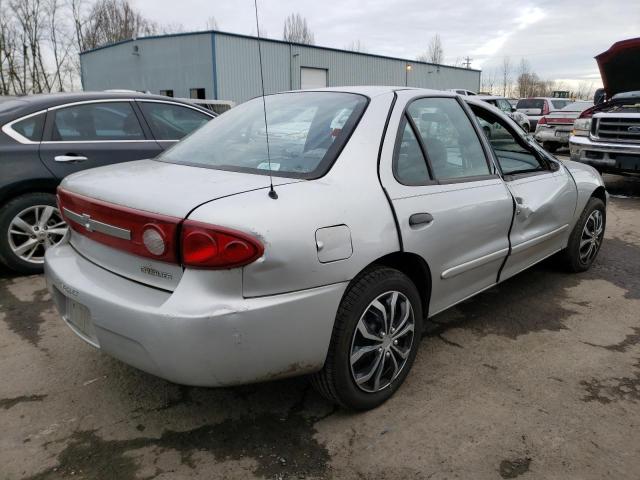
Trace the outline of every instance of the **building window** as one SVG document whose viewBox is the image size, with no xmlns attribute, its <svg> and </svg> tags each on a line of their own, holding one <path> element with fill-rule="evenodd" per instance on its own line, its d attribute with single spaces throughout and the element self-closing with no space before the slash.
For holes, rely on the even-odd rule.
<svg viewBox="0 0 640 480">
<path fill-rule="evenodd" d="M 173 90 L 160 90 L 159 93 L 161 95 L 169 97 L 174 97 L 174 93 Z"/>
<path fill-rule="evenodd" d="M 193 99 L 204 99 L 206 98 L 205 93 L 205 88 L 191 88 L 190 91 L 190 98 Z"/>
</svg>

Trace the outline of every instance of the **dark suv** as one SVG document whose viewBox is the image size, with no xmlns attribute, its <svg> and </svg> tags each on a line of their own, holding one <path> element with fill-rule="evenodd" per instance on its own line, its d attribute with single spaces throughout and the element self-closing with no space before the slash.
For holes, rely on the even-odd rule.
<svg viewBox="0 0 640 480">
<path fill-rule="evenodd" d="M 97 93 L 48 94 L 19 97 L 0 97 L 0 262 L 21 273 L 39 273 L 42 269 L 45 249 L 61 241 L 66 233 L 66 227 L 56 207 L 56 187 L 66 175 L 82 170 L 114 163 L 155 157 L 161 152 L 214 117 L 215 113 L 185 102 L 161 96 L 130 92 L 103 92 Z"/>
</svg>

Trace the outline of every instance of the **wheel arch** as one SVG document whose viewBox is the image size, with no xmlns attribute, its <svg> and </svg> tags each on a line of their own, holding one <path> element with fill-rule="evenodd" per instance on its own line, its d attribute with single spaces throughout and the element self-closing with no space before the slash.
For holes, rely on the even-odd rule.
<svg viewBox="0 0 640 480">
<path fill-rule="evenodd" d="M 55 194 L 59 181 L 54 178 L 38 178 L 16 182 L 0 190 L 0 204 L 6 204 L 11 200 L 21 195 L 32 193 L 48 193 Z"/>
<path fill-rule="evenodd" d="M 592 192 L 591 196 L 599 199 L 603 201 L 603 203 L 607 204 L 607 196 L 606 191 L 604 186 L 599 186 Z"/>
<path fill-rule="evenodd" d="M 351 282 L 352 283 L 364 272 L 369 269 L 378 266 L 383 266 L 393 268 L 400 271 L 409 277 L 419 291 L 424 320 L 428 317 L 432 283 L 431 271 L 428 264 L 423 258 L 416 254 L 407 252 L 397 251 L 383 256 L 373 261 L 358 273 Z"/>
</svg>

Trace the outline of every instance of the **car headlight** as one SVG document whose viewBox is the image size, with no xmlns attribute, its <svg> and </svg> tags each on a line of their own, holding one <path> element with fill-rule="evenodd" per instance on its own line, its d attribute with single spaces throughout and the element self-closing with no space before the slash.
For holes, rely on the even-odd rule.
<svg viewBox="0 0 640 480">
<path fill-rule="evenodd" d="M 583 118 L 575 120 L 572 132 L 572 135 L 581 136 L 589 136 L 591 128 L 591 124 L 592 120 L 591 118 Z"/>
</svg>

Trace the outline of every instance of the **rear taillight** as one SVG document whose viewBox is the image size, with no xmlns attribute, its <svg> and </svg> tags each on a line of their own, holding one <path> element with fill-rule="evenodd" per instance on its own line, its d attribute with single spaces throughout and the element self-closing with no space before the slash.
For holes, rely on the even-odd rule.
<svg viewBox="0 0 640 480">
<path fill-rule="evenodd" d="M 263 254 L 264 248 L 260 241 L 242 232 L 190 220 L 185 220 L 182 227 L 181 242 L 181 253 L 182 261 L 185 266 L 200 268 L 212 268 L 223 269 L 244 266 L 254 261 Z"/>
<path fill-rule="evenodd" d="M 542 111 L 542 115 L 548 115 L 550 112 L 548 101 L 544 100 L 543 108 Z"/>
<path fill-rule="evenodd" d="M 596 105 L 585 110 L 580 114 L 578 118 L 580 119 L 587 118 L 592 118 L 593 115 L 598 109 Z"/>
<path fill-rule="evenodd" d="M 68 192 L 58 188 L 58 203 L 63 217 L 73 230 L 100 243 L 140 256 L 146 257 L 165 262 L 178 263 L 177 250 L 178 229 L 182 219 L 133 209 Z"/>
<path fill-rule="evenodd" d="M 138 256 L 150 258 L 160 261 L 198 268 L 223 269 L 244 266 L 262 256 L 264 249 L 262 243 L 250 235 L 234 230 L 195 221 L 151 213 L 105 202 L 66 191 L 58 188 L 58 205 L 63 216 L 73 230 L 95 241 Z"/>
<path fill-rule="evenodd" d="M 540 125 L 545 125 L 547 124 L 547 120 L 544 116 L 539 119 L 537 124 Z"/>
</svg>

